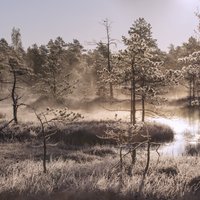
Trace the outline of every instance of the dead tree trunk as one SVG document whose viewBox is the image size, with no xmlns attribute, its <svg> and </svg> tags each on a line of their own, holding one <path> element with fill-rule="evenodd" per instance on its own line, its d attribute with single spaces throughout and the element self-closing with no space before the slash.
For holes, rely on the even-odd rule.
<svg viewBox="0 0 200 200">
<path fill-rule="evenodd" d="M 106 19 L 105 21 L 104 19 L 103 25 L 104 25 L 106 30 L 107 46 L 107 67 L 110 74 L 112 73 L 111 60 L 111 55 L 110 46 L 112 43 L 112 39 L 110 37 L 110 27 L 111 29 L 110 23 L 108 19 Z M 113 97 L 113 83 L 111 82 L 109 82 L 109 88 L 110 98 L 112 101 Z"/>
<path fill-rule="evenodd" d="M 11 60 L 9 62 L 11 69 L 11 71 L 13 75 L 13 81 L 11 94 L 13 106 L 13 118 L 15 123 L 18 123 L 17 113 L 18 107 L 18 96 L 16 94 L 16 89 L 17 79 L 15 65 L 17 64 L 15 63 Z"/>
</svg>

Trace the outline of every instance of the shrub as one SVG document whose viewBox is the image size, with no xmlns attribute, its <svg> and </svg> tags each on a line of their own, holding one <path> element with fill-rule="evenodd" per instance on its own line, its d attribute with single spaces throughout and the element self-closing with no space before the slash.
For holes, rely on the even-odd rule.
<svg viewBox="0 0 200 200">
<path fill-rule="evenodd" d="M 0 112 L 0 119 L 4 119 L 6 115 L 5 114 Z"/>
<path fill-rule="evenodd" d="M 193 178 L 189 181 L 188 185 L 195 194 L 199 194 L 200 196 L 200 176 L 198 176 Z"/>
<path fill-rule="evenodd" d="M 83 150 L 84 153 L 98 156 L 103 157 L 110 155 L 114 155 L 117 153 L 112 148 L 104 146 L 105 147 L 96 146 L 93 148 L 88 148 Z"/>
<path fill-rule="evenodd" d="M 169 142 L 173 141 L 174 137 L 174 133 L 172 129 L 169 126 L 161 124 L 154 123 L 152 123 L 147 124 L 147 127 L 149 131 L 149 133 L 153 142 Z"/>
<path fill-rule="evenodd" d="M 158 169 L 158 172 L 162 174 L 166 174 L 168 176 L 174 176 L 178 174 L 178 172 L 177 168 L 173 167 L 166 167 L 164 168 Z"/>
<path fill-rule="evenodd" d="M 200 144 L 196 144 L 198 145 L 187 145 L 185 150 L 186 154 L 187 155 L 191 156 L 195 156 L 199 155 L 200 151 Z"/>
</svg>

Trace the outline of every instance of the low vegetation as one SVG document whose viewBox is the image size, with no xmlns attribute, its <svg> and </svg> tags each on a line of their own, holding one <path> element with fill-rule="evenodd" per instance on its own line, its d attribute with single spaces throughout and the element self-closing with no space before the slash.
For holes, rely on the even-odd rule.
<svg viewBox="0 0 200 200">
<path fill-rule="evenodd" d="M 134 168 L 130 167 L 131 163 L 129 155 L 123 158 L 123 171 L 118 167 L 119 159 L 119 147 L 111 140 L 107 140 L 101 137 L 105 135 L 106 130 L 114 128 L 117 122 L 113 121 L 84 121 L 80 122 L 73 122 L 66 125 L 55 126 L 48 126 L 46 130 L 48 137 L 46 160 L 47 164 L 47 170 L 44 174 L 42 170 L 43 149 L 41 128 L 38 124 L 28 123 L 9 124 L 1 132 L 1 148 L 0 153 L 2 156 L 2 161 L 0 165 L 0 199 L 10 199 L 14 198 L 23 199 L 36 199 L 40 198 L 53 199 L 92 199 L 95 195 L 100 194 L 103 199 L 114 198 L 118 196 L 122 199 L 131 197 L 133 193 L 137 195 L 137 188 L 139 185 L 139 178 L 145 165 L 144 146 L 139 149 L 138 155 L 140 154 L 137 164 Z M 152 141 L 159 142 L 166 142 L 173 140 L 173 131 L 168 127 L 162 125 L 149 123 L 145 125 L 148 129 Z M 119 175 L 123 177 L 123 189 L 119 191 Z M 141 132 L 134 138 L 136 142 L 140 140 L 145 133 Z M 122 127 L 130 126 L 127 122 L 119 122 L 124 124 Z M 125 186 L 128 182 L 129 187 L 125 191 Z M 124 149 L 123 152 L 125 155 L 128 150 Z M 132 190 L 130 184 L 134 184 Z"/>
<path fill-rule="evenodd" d="M 197 144 L 195 145 L 190 144 L 186 146 L 186 155 L 194 156 L 198 156 L 200 153 L 200 144 Z"/>
<path fill-rule="evenodd" d="M 151 153 L 151 160 L 148 172 L 144 181 L 144 185 L 142 190 L 139 194 L 139 188 L 142 178 L 142 176 L 146 161 L 146 156 L 144 150 L 140 149 L 138 159 L 134 167 L 131 176 L 128 172 L 131 161 L 131 157 L 126 157 L 123 162 L 124 167 L 123 174 L 123 184 L 119 189 L 119 171 L 118 167 L 114 167 L 118 161 L 118 149 L 113 147 L 106 146 L 80 147 L 72 146 L 65 149 L 63 145 L 53 146 L 49 147 L 49 161 L 46 166 L 48 170 L 46 174 L 42 172 L 42 157 L 40 153 L 42 147 L 36 146 L 33 144 L 13 143 L 15 144 L 2 144 L 1 153 L 3 160 L 0 165 L 0 199 L 5 200 L 14 199 L 47 199 L 58 200 L 56 199 L 74 200 L 107 199 L 105 200 L 120 199 L 124 200 L 131 199 L 165 200 L 172 199 L 190 200 L 198 199 L 200 181 L 199 180 L 200 172 L 197 170 L 200 163 L 199 157 L 178 157 L 174 158 L 161 156 L 158 162 L 158 156 L 153 150 Z M 62 152 L 62 154 L 58 155 L 58 152 Z"/>
<path fill-rule="evenodd" d="M 54 128 L 53 126 L 49 126 L 47 130 L 47 135 L 51 135 L 51 133 L 57 132 L 48 138 L 52 142 L 59 142 L 61 141 L 68 145 L 92 145 L 101 144 L 99 145 L 106 144 L 116 144 L 111 140 L 106 140 L 101 138 L 101 136 L 104 136 L 106 129 L 112 129 L 112 125 L 114 128 L 116 121 L 84 121 L 82 122 L 75 122 L 71 123 L 66 126 L 61 126 Z M 14 124 L 6 127 L 0 135 L 0 142 L 11 141 L 25 141 L 40 140 L 42 136 L 41 137 L 40 129 L 41 129 L 39 125 L 31 123 L 23 123 L 19 124 Z M 154 123 L 149 123 L 146 125 L 149 131 L 152 141 L 157 142 L 168 142 L 173 141 L 174 135 L 173 130 L 169 127 L 165 125 Z M 134 137 L 136 141 L 141 139 L 140 135 L 145 133 L 143 132 Z M 124 126 L 129 125 L 127 122 L 123 122 Z"/>
</svg>

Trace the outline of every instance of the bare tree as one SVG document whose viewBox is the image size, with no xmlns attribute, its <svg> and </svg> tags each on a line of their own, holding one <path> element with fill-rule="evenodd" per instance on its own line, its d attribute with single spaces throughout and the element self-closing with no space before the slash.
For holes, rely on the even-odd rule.
<svg viewBox="0 0 200 200">
<path fill-rule="evenodd" d="M 46 161 L 47 159 L 47 143 L 49 138 L 53 135 L 57 133 L 56 129 L 53 133 L 48 133 L 48 129 L 51 127 L 58 129 L 58 127 L 62 124 L 64 124 L 66 126 L 67 123 L 79 120 L 80 119 L 84 117 L 82 116 L 78 113 L 71 112 L 68 108 L 60 109 L 53 109 L 47 108 L 47 110 L 43 112 L 37 113 L 37 111 L 33 108 L 32 108 L 40 124 L 41 128 L 41 132 L 43 140 L 43 172 L 46 173 L 47 171 Z"/>
<path fill-rule="evenodd" d="M 106 32 L 106 37 L 107 43 L 106 41 L 107 51 L 107 69 L 110 74 L 112 73 L 111 58 L 111 50 L 110 48 L 112 44 L 113 44 L 117 45 L 116 44 L 114 39 L 111 39 L 110 33 L 111 27 L 111 23 L 108 19 L 104 19 L 102 24 L 105 28 Z M 110 97 L 112 100 L 113 96 L 113 85 L 112 81 L 109 81 L 109 89 Z"/>
<path fill-rule="evenodd" d="M 18 123 L 18 108 L 23 105 L 25 104 L 20 102 L 19 101 L 22 97 L 23 96 L 18 93 L 17 89 L 19 89 L 19 77 L 23 75 L 28 74 L 29 70 L 26 68 L 22 66 L 21 66 L 16 58 L 11 57 L 9 60 L 10 71 L 12 75 L 12 85 L 11 94 L 13 110 L 13 118 L 15 123 Z"/>
</svg>

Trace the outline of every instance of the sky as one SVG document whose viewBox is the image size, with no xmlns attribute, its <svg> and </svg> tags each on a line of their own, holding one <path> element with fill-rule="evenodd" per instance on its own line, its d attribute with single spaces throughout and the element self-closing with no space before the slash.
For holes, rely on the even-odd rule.
<svg viewBox="0 0 200 200">
<path fill-rule="evenodd" d="M 157 41 L 159 47 L 163 50 L 168 50 L 169 44 L 179 45 L 187 41 L 190 36 L 194 36 L 198 25 L 198 20 L 195 13 L 200 5 L 200 0 L 0 0 L 0 38 L 5 38 L 10 44 L 11 38 L 11 31 L 13 27 L 20 28 L 24 49 L 35 43 L 39 45 L 43 44 L 47 44 L 49 40 L 60 36 L 67 42 L 71 42 L 75 39 L 78 39 L 86 49 L 91 49 L 95 47 L 95 43 L 101 40 L 104 41 L 106 33 L 104 28 L 101 23 L 104 19 L 108 18 L 112 22 L 111 27 L 111 38 L 116 39 L 118 46 L 113 48 L 119 49 L 124 45 L 121 41 L 122 35 L 126 36 L 130 27 L 138 17 L 144 17 L 147 22 L 151 24 L 152 28 L 153 36 Z"/>
</svg>

